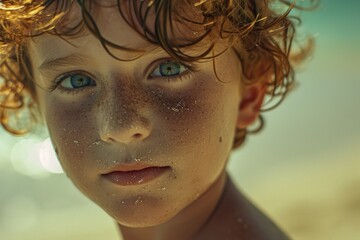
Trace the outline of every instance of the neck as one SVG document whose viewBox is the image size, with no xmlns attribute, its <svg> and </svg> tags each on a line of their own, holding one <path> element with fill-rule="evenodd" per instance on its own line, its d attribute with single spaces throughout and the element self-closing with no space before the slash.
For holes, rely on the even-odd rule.
<svg viewBox="0 0 360 240">
<path fill-rule="evenodd" d="M 216 211 L 226 184 L 228 178 L 225 170 L 205 193 L 204 193 L 197 199 L 170 220 L 162 224 L 156 226 L 143 228 L 134 228 L 118 225 L 124 240 L 141 240 L 145 239 L 150 240 L 163 240 L 167 239 L 178 240 L 183 240 L 194 239 L 207 225 Z"/>
</svg>

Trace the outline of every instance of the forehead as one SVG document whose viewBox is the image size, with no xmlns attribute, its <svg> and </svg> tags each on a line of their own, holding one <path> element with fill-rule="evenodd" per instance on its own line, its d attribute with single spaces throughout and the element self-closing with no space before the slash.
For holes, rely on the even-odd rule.
<svg viewBox="0 0 360 240">
<path fill-rule="evenodd" d="M 198 7 L 196 7 L 193 0 L 186 0 L 180 1 L 176 0 L 168 1 L 136 0 L 126 0 L 120 1 L 116 0 L 106 1 L 93 0 L 87 1 L 81 1 L 82 5 L 77 1 L 71 1 L 67 2 L 65 9 L 60 9 L 64 1 L 60 0 L 56 1 L 51 1 L 51 3 L 46 9 L 46 14 L 50 15 L 54 12 L 62 12 L 61 21 L 57 22 L 56 30 L 61 33 L 66 32 L 82 23 L 86 23 L 87 30 L 115 44 L 117 40 L 122 43 L 126 43 L 127 33 L 134 32 L 139 34 L 145 39 L 155 42 L 159 41 L 158 36 L 166 36 L 170 41 L 180 46 L 192 43 L 199 36 L 206 32 L 203 23 L 204 18 Z M 80 34 L 85 32 L 83 30 Z"/>
<path fill-rule="evenodd" d="M 73 44 L 82 46 L 88 44 L 88 37 L 96 37 L 105 46 L 112 52 L 122 52 L 127 51 L 130 59 L 142 53 L 152 51 L 159 47 L 162 41 L 167 41 L 167 44 L 174 46 L 182 45 L 187 47 L 182 51 L 196 53 L 203 52 L 208 48 L 209 44 L 204 44 L 205 42 L 210 43 L 206 38 L 199 39 L 206 32 L 201 24 L 201 14 L 191 1 L 184 1 L 179 6 L 179 1 L 168 1 L 174 4 L 167 6 L 162 6 L 163 12 L 155 11 L 156 7 L 154 1 L 126 1 L 87 1 L 88 5 L 80 6 L 77 1 L 72 1 L 64 15 L 58 23 L 56 29 L 56 33 L 71 33 L 62 38 L 69 39 Z M 58 37 L 45 34 L 40 37 L 33 38 L 31 42 L 35 43 L 39 55 L 45 55 L 48 57 L 53 52 L 54 46 L 64 45 L 64 40 Z M 46 9 L 46 14 L 51 15 L 51 13 L 59 10 L 59 4 L 63 1 L 54 1 Z M 76 34 L 72 34 L 72 30 L 79 26 L 85 26 L 76 30 Z M 172 11 L 176 8 L 176 12 Z"/>
</svg>

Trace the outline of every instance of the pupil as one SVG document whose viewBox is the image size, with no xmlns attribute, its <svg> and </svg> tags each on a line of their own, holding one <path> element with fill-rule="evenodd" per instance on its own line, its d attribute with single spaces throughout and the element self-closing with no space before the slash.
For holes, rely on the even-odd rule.
<svg viewBox="0 0 360 240">
<path fill-rule="evenodd" d="M 77 88 L 85 86 L 89 84 L 89 78 L 84 76 L 74 75 L 76 76 L 71 77 L 71 85 L 75 88 Z"/>
<path fill-rule="evenodd" d="M 160 66 L 160 71 L 161 75 L 171 76 L 179 74 L 180 70 L 180 65 L 177 63 L 171 62 L 173 63 L 166 63 Z"/>
</svg>

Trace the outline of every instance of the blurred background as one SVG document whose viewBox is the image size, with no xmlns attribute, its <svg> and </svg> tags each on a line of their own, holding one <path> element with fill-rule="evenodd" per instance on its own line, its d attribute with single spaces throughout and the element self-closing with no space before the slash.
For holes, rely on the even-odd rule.
<svg viewBox="0 0 360 240">
<path fill-rule="evenodd" d="M 316 12 L 302 13 L 303 23 L 299 40 L 305 39 L 309 36 L 315 36 L 316 46 L 313 57 L 298 71 L 299 86 L 279 108 L 265 114 L 266 127 L 259 135 L 251 136 L 243 147 L 232 154 L 231 160 L 228 168 L 240 189 L 295 239 L 302 240 L 360 240 L 360 234 L 360 58 L 360 1 L 335 1 L 323 0 L 322 5 Z M 12 137 L 0 129 L 0 240 L 60 240 L 64 239 L 79 240 L 118 239 L 115 223 L 100 209 L 80 194 L 62 172 L 54 157 L 49 140 L 32 136 L 21 138 Z"/>
</svg>

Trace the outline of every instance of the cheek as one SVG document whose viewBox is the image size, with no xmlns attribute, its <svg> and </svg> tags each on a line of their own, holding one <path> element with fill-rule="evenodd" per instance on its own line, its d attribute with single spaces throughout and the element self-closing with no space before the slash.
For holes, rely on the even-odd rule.
<svg viewBox="0 0 360 240">
<path fill-rule="evenodd" d="M 43 99 L 42 109 L 53 145 L 64 170 L 69 175 L 75 175 L 82 176 L 84 172 L 93 172 L 97 169 L 90 163 L 95 160 L 87 158 L 88 152 L 93 150 L 89 147 L 91 139 L 95 139 L 92 135 L 96 134 L 96 129 L 94 124 L 94 120 L 89 113 L 89 109 L 88 105 L 82 104 L 77 104 L 76 101 L 72 102 L 67 102 L 65 103 L 56 99 L 50 92 Z"/>
<path fill-rule="evenodd" d="M 176 99 L 172 94 L 170 99 L 163 98 L 167 107 L 160 110 L 160 115 L 168 120 L 162 124 L 164 129 L 162 132 L 162 137 L 167 139 L 164 143 L 163 149 L 172 149 L 173 154 L 172 159 L 177 162 L 177 167 L 179 174 L 184 173 L 191 175 L 198 179 L 207 179 L 203 175 L 210 174 L 217 175 L 224 165 L 231 149 L 235 130 L 235 123 L 237 115 L 238 95 L 238 86 L 235 84 L 223 84 L 213 79 L 208 79 L 204 77 L 197 79 L 197 83 L 195 87 L 188 91 L 186 96 L 180 96 Z"/>
</svg>

